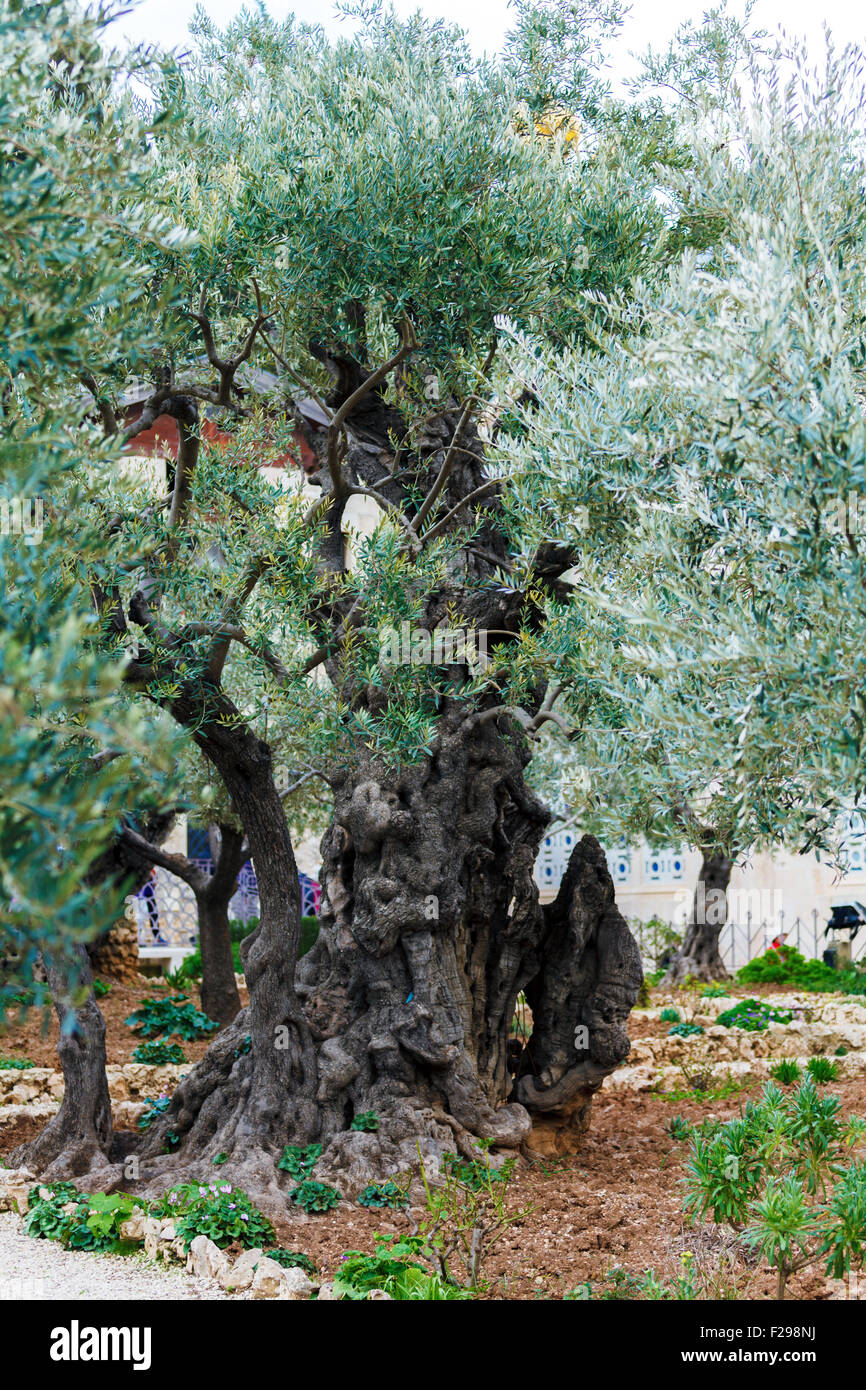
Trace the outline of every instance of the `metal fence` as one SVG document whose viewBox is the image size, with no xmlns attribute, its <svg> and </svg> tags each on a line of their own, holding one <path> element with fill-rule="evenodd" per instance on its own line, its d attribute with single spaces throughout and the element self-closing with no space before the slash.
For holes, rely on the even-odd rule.
<svg viewBox="0 0 866 1390">
<path fill-rule="evenodd" d="M 150 880 L 133 899 L 139 946 L 153 946 L 158 940 L 175 947 L 195 946 L 198 939 L 198 921 L 195 897 L 188 885 L 167 870 L 157 868 Z M 229 918 L 246 922 L 259 916 L 259 901 L 256 877 L 252 862 L 246 861 L 238 876 L 238 888 L 229 905 Z M 320 885 L 306 875 L 299 874 L 302 902 L 302 915 L 318 915 L 321 893 Z M 209 858 L 197 858 L 191 861 L 208 874 L 213 873 L 213 861 Z"/>
<path fill-rule="evenodd" d="M 827 931 L 826 918 L 815 909 L 805 919 L 798 916 L 787 921 L 783 911 L 773 919 L 754 919 L 749 913 L 743 921 L 726 923 L 720 932 L 719 949 L 724 965 L 732 971 L 740 968 L 754 958 L 763 954 L 778 940 L 792 947 L 808 958 L 821 959 L 825 949 L 838 943 L 835 935 Z M 682 921 L 668 922 L 654 917 L 648 923 L 631 920 L 629 924 L 645 961 L 654 966 L 668 948 L 674 946 L 682 939 L 684 928 Z M 852 960 L 866 960 L 866 931 L 855 937 L 851 944 Z"/>
</svg>

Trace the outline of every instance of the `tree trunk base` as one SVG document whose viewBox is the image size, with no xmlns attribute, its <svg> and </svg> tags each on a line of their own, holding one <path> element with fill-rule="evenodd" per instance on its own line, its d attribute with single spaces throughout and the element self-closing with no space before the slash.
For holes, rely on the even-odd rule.
<svg viewBox="0 0 866 1390">
<path fill-rule="evenodd" d="M 66 1087 L 60 1110 L 33 1141 L 16 1149 L 11 1156 L 11 1162 L 28 1168 L 49 1180 L 56 1181 L 81 1177 L 107 1165 L 112 1138 L 112 1116 L 106 1075 L 105 1024 L 92 992 L 92 978 L 87 951 L 83 945 L 76 945 L 64 960 L 45 959 L 45 965 L 50 989 L 61 1030 L 57 1049 Z M 86 992 L 85 1002 L 75 1008 L 71 1002 Z"/>
<path fill-rule="evenodd" d="M 551 1111 L 534 1117 L 531 1133 L 525 1145 L 525 1153 L 543 1157 L 561 1157 L 578 1153 L 582 1148 L 585 1137 L 590 1127 L 593 1092 L 576 1095 L 562 1110 Z"/>
</svg>

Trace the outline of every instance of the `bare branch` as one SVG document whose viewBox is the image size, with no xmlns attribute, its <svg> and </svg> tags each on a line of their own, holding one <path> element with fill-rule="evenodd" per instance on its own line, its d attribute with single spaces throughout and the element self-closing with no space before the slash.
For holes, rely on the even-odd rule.
<svg viewBox="0 0 866 1390">
<path fill-rule="evenodd" d="M 128 848 L 155 866 L 164 868 L 187 883 L 197 893 L 206 886 L 207 876 L 188 857 L 178 854 L 171 854 L 156 846 L 128 826 L 123 826 L 120 832 L 120 840 Z"/>
<path fill-rule="evenodd" d="M 333 418 L 328 430 L 327 463 L 333 489 L 339 498 L 345 497 L 348 486 L 342 473 L 340 449 L 343 430 L 347 419 L 365 397 L 387 378 L 390 373 L 418 346 L 413 327 L 408 319 L 404 319 L 401 327 L 402 341 L 400 349 L 389 359 L 367 377 L 355 391 L 351 393 L 339 408 Z"/>
<path fill-rule="evenodd" d="M 449 523 L 462 508 L 501 484 L 503 480 L 498 478 L 488 480 L 470 493 L 453 507 L 445 516 L 425 533 L 423 537 L 423 545 L 435 539 L 445 531 Z"/>
<path fill-rule="evenodd" d="M 422 504 L 413 522 L 413 530 L 418 533 L 435 505 L 451 473 L 459 441 L 476 400 L 474 395 L 469 397 L 460 416 L 437 478 Z M 481 369 L 481 377 L 486 377 L 495 355 L 497 344 L 495 339 Z"/>
</svg>

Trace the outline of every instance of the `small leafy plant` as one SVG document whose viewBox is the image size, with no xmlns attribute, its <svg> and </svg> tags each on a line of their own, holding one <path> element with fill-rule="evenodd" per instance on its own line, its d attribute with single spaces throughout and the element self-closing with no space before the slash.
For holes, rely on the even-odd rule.
<svg viewBox="0 0 866 1390">
<path fill-rule="evenodd" d="M 841 1279 L 853 1266 L 862 1267 L 866 1250 L 866 1161 L 851 1159 L 851 1151 L 864 1143 L 866 1123 L 856 1117 L 843 1123 L 838 1096 L 819 1093 L 809 1075 L 794 1093 L 785 1093 L 768 1081 L 759 1101 L 747 1103 L 740 1118 L 706 1125 L 692 1136 L 685 1181 L 685 1211 L 692 1220 L 711 1219 L 740 1233 L 743 1241 L 762 1256 L 777 1273 L 777 1297 L 783 1300 L 790 1275 L 822 1259 L 827 1274 Z"/>
<path fill-rule="evenodd" d="M 460 1183 L 476 1191 L 484 1190 L 492 1183 L 509 1181 L 514 1164 L 507 1162 L 500 1168 L 493 1167 L 485 1158 L 474 1160 L 461 1160 L 455 1153 L 444 1154 L 443 1168 L 446 1173 Z"/>
<path fill-rule="evenodd" d="M 122 1193 L 108 1195 L 101 1193 L 90 1195 L 78 1191 L 71 1183 L 57 1183 L 35 1186 L 29 1194 L 25 1230 L 29 1236 L 58 1240 L 65 1248 L 95 1251 L 126 1249 L 119 1230 L 121 1224 L 129 1218 L 136 1203 L 134 1198 Z"/>
<path fill-rule="evenodd" d="M 111 992 L 112 985 L 98 978 L 94 978 L 93 983 L 93 988 L 94 994 L 98 999 L 106 996 Z"/>
<path fill-rule="evenodd" d="M 690 1137 L 692 1130 L 692 1126 L 689 1121 L 682 1116 L 678 1115 L 669 1119 L 665 1125 L 665 1129 L 669 1136 L 676 1141 L 685 1141 Z"/>
<path fill-rule="evenodd" d="M 355 1131 L 370 1132 L 378 1132 L 380 1122 L 378 1115 L 373 1111 L 367 1112 L 360 1112 L 354 1116 L 350 1128 Z"/>
<path fill-rule="evenodd" d="M 177 1233 L 187 1251 L 196 1235 L 205 1235 L 222 1249 L 238 1241 L 245 1248 L 263 1247 L 272 1244 L 275 1235 L 272 1225 L 245 1193 L 227 1183 L 187 1184 L 172 1188 L 153 1209 L 156 1214 L 169 1216 L 173 1219 Z"/>
<path fill-rule="evenodd" d="M 700 991 L 699 997 L 703 999 L 712 999 L 716 998 L 729 997 L 729 991 L 724 987 L 720 985 L 708 985 Z"/>
<path fill-rule="evenodd" d="M 334 1208 L 340 1200 L 340 1194 L 336 1189 L 324 1183 L 308 1180 L 299 1183 L 289 1194 L 288 1200 L 309 1213 L 323 1214 Z"/>
<path fill-rule="evenodd" d="M 791 1059 L 783 1059 L 771 1068 L 770 1074 L 773 1079 L 783 1085 L 790 1085 L 800 1080 L 801 1070 L 797 1062 Z"/>
<path fill-rule="evenodd" d="M 825 1084 L 838 1079 L 838 1063 L 827 1058 L 818 1056 L 813 1056 L 808 1060 L 806 1068 L 808 1075 L 818 1084 Z"/>
<path fill-rule="evenodd" d="M 463 1163 L 453 1155 L 445 1156 L 438 1183 L 429 1181 L 418 1149 L 420 1175 L 425 1189 L 427 1216 L 419 1228 L 420 1244 L 416 1247 L 445 1284 L 458 1283 L 451 1269 L 455 1260 L 461 1262 L 463 1273 L 463 1287 L 473 1292 L 479 1287 L 484 1263 L 494 1247 L 511 1226 L 523 1221 L 532 1207 L 509 1210 L 508 1190 L 514 1169 L 514 1159 L 507 1159 L 497 1170 L 490 1162 L 486 1152 L 490 1142 L 478 1141 L 484 1157 Z"/>
<path fill-rule="evenodd" d="M 282 1155 L 277 1164 L 277 1168 L 288 1173 L 297 1182 L 302 1182 L 309 1176 L 322 1154 L 324 1147 L 320 1144 L 310 1144 L 305 1147 L 296 1145 L 286 1145 Z"/>
<path fill-rule="evenodd" d="M 133 1061 L 146 1064 L 155 1065 L 181 1064 L 186 1062 L 186 1058 L 182 1048 L 179 1044 L 169 1044 L 159 1041 L 138 1044 L 134 1050 L 132 1056 Z"/>
<path fill-rule="evenodd" d="M 471 1298 L 472 1294 L 425 1267 L 419 1259 L 424 1247 L 423 1238 L 410 1236 L 388 1238 L 378 1237 L 373 1256 L 356 1251 L 347 1251 L 334 1281 L 335 1292 L 349 1300 L 367 1300 L 373 1290 L 381 1289 L 396 1301 L 456 1301 Z"/>
<path fill-rule="evenodd" d="M 34 1062 L 26 1058 L 21 1058 L 0 1056 L 0 1070 L 7 1069 L 21 1070 L 30 1069 L 36 1066 Z"/>
<path fill-rule="evenodd" d="M 369 1184 L 357 1197 L 358 1204 L 371 1209 L 386 1208 L 398 1209 L 408 1204 L 407 1192 L 408 1180 L 402 1186 L 390 1180 L 385 1182 Z"/>
<path fill-rule="evenodd" d="M 141 1006 L 126 1018 L 125 1023 L 145 1038 L 178 1036 L 182 1039 L 190 1041 L 205 1037 L 216 1030 L 219 1025 L 199 1010 L 182 993 L 172 998 L 155 999 L 149 998 L 144 1000 Z"/>
<path fill-rule="evenodd" d="M 765 1030 L 772 1021 L 787 1024 L 791 1022 L 792 1015 L 789 1010 L 774 1008 L 762 1000 L 748 998 L 740 1001 L 734 1007 L 719 1014 L 716 1021 L 720 1025 L 728 1027 L 736 1027 L 743 1030 L 753 1032 Z"/>
<path fill-rule="evenodd" d="M 138 1121 L 138 1128 L 143 1130 L 148 1128 L 162 1115 L 166 1112 L 170 1105 L 172 1099 L 167 1095 L 162 1095 L 158 1098 L 148 1100 L 148 1107 L 140 1117 Z"/>
<path fill-rule="evenodd" d="M 679 1011 L 672 1007 L 666 1007 L 662 1009 L 659 1017 L 661 1022 L 672 1023 L 676 1024 L 681 1022 L 681 1017 Z"/>
<path fill-rule="evenodd" d="M 303 1252 L 295 1252 L 281 1248 L 272 1248 L 263 1251 L 264 1257 L 272 1259 L 285 1268 L 300 1268 L 311 1277 L 316 1273 L 316 1266 L 312 1259 Z"/>
<path fill-rule="evenodd" d="M 692 1023 L 682 1022 L 671 1027 L 668 1031 L 669 1036 L 676 1035 L 674 1036 L 688 1037 L 704 1034 L 704 1030 L 703 1026 Z"/>
</svg>

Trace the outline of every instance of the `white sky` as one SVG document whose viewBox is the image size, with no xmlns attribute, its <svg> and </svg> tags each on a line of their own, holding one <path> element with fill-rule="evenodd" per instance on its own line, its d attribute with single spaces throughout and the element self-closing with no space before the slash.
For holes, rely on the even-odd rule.
<svg viewBox="0 0 866 1390">
<path fill-rule="evenodd" d="M 823 51 L 822 27 L 826 22 L 840 48 L 846 41 L 866 42 L 866 12 L 856 0 L 822 0 L 758 0 L 752 22 L 774 32 L 780 25 L 790 35 L 803 35 L 809 43 L 810 56 L 818 58 Z M 679 24 L 689 18 L 698 19 L 709 5 L 695 0 L 633 0 L 631 12 L 623 30 L 611 76 L 615 80 L 633 70 L 628 52 L 642 52 L 649 46 L 663 48 Z M 403 15 L 421 9 L 424 13 L 456 22 L 468 32 L 477 51 L 497 51 L 510 24 L 508 0 L 395 0 L 395 8 Z M 164 48 L 184 47 L 188 22 L 195 8 L 195 0 L 140 0 L 132 13 L 121 20 L 117 27 L 132 39 L 153 42 Z M 339 32 L 340 22 L 334 15 L 330 0 L 268 0 L 268 9 L 278 19 L 293 11 L 302 20 L 321 23 L 329 30 Z M 205 9 L 218 23 L 229 19 L 242 8 L 242 0 L 205 0 Z M 740 13 L 742 7 L 733 0 L 731 12 Z"/>
</svg>

